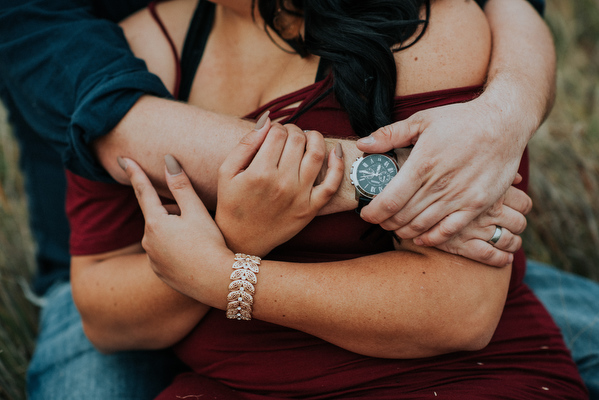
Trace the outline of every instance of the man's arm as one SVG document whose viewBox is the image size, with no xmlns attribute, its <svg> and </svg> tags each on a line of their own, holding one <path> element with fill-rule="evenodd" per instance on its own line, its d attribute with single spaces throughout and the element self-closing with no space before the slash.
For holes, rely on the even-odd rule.
<svg viewBox="0 0 599 400">
<path fill-rule="evenodd" d="M 99 179 L 110 179 L 91 152 L 89 145 L 95 138 L 110 131 L 144 92 L 164 98 L 170 95 L 160 80 L 148 72 L 144 62 L 134 57 L 120 29 L 114 22 L 97 18 L 96 13 L 119 19 L 147 4 L 147 0 L 112 1 L 70 0 L 45 1 L 41 0 L 18 1 L 2 0 L 0 4 L 0 78 L 11 101 L 35 131 L 58 151 L 67 167 L 84 176 Z"/>
<path fill-rule="evenodd" d="M 555 53 L 550 32 L 538 13 L 525 0 L 488 0 L 484 9 L 492 31 L 493 41 L 492 56 L 487 85 L 481 96 L 472 102 L 447 106 L 418 113 L 407 120 L 383 128 L 371 135 L 372 142 L 358 142 L 360 149 L 366 152 L 381 152 L 415 143 L 410 157 L 396 178 L 381 195 L 362 211 L 363 218 L 372 223 L 379 223 L 387 229 L 396 231 L 401 238 L 416 238 L 419 244 L 437 245 L 446 241 L 500 197 L 513 181 L 526 144 L 546 116 L 553 102 L 555 81 Z"/>
</svg>

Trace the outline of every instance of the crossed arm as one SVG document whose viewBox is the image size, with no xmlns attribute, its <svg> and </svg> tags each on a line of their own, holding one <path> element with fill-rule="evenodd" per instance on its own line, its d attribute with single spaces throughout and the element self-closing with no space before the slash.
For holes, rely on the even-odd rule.
<svg viewBox="0 0 599 400">
<path fill-rule="evenodd" d="M 284 235 L 269 239 L 255 234 L 261 226 L 275 232 L 293 232 L 299 227 L 289 222 L 298 218 L 294 211 L 308 210 L 298 217 L 305 225 L 332 194 L 342 176 L 342 160 L 331 152 L 329 156 L 329 176 L 315 194 L 311 182 L 317 174 L 324 152 L 309 135 L 306 139 L 308 151 L 300 157 L 296 146 L 303 134 L 299 129 L 287 132 L 277 126 L 269 132 L 268 123 L 263 129 L 250 133 L 235 150 L 221 169 L 220 190 L 226 190 L 229 195 L 219 197 L 216 220 L 228 232 L 223 236 L 192 188 L 184 172 L 171 168 L 165 177 L 180 209 L 177 215 L 170 214 L 161 204 L 151 184 L 139 166 L 131 160 L 126 161 L 126 172 L 133 184 L 146 219 L 146 232 L 143 243 L 149 254 L 129 254 L 142 250 L 137 245 L 115 253 L 73 259 L 73 293 L 82 315 L 86 332 L 99 348 L 107 351 L 143 347 L 162 347 L 173 343 L 185 335 L 203 316 L 209 307 L 225 309 L 233 251 L 263 254 L 265 240 L 272 247 L 284 240 Z M 303 264 L 268 261 L 262 263 L 254 312 L 256 318 L 308 332 L 346 349 L 371 356 L 399 358 L 422 357 L 459 350 L 474 350 L 484 347 L 491 337 L 503 309 L 511 268 L 489 268 L 478 263 L 431 249 L 419 249 L 409 245 L 403 249 L 341 262 Z M 264 190 L 239 190 L 240 185 L 254 186 L 259 182 L 276 184 L 273 190 L 285 194 L 275 204 L 285 204 L 285 200 L 300 201 L 282 218 L 271 202 L 263 202 Z M 268 179 L 268 175 L 252 176 L 252 165 L 259 170 L 280 174 L 280 179 Z M 289 188 L 299 187 L 294 180 L 306 176 L 297 192 L 277 189 L 281 181 Z M 291 162 L 272 165 L 273 156 L 268 151 L 279 153 Z M 127 262 L 125 275 L 109 270 Z M 167 285 L 174 289 L 163 298 Z M 243 248 L 237 248 L 230 243 L 243 243 Z M 228 217 L 239 223 L 226 223 Z M 263 220 L 254 225 L 252 218 Z M 244 230 L 232 229 L 244 225 Z M 147 304 L 157 304 L 149 310 Z M 120 282 L 112 282 L 116 275 Z"/>
<path fill-rule="evenodd" d="M 381 196 L 362 212 L 368 222 L 377 223 L 405 238 L 416 238 L 422 245 L 438 245 L 448 240 L 501 197 L 514 179 L 522 153 L 528 141 L 547 113 L 553 98 L 555 58 L 550 34 L 537 12 L 524 0 L 489 0 L 485 6 L 485 12 L 490 23 L 494 42 L 488 81 L 483 95 L 469 103 L 429 110 L 418 114 L 406 121 L 382 129 L 374 134 L 375 143 L 359 143 L 359 150 L 371 152 L 384 151 L 416 142 L 414 150 L 398 176 Z M 163 153 L 173 154 L 184 166 L 201 198 L 211 210 L 215 204 L 217 167 L 239 140 L 251 127 L 250 123 L 181 104 L 144 96 L 110 134 L 96 142 L 97 155 L 112 176 L 125 183 L 127 179 L 116 163 L 116 156 L 128 156 L 138 161 L 161 193 L 167 193 L 161 167 Z M 506 265 L 511 255 L 496 249 L 485 261 L 494 265 Z M 163 132 L 177 132 L 178 140 L 174 140 Z M 141 126 L 144 136 L 137 134 Z"/>
</svg>

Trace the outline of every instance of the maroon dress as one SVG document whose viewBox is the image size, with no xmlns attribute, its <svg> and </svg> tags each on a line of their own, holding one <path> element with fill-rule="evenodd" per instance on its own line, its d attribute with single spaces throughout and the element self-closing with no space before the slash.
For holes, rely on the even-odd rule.
<svg viewBox="0 0 599 400">
<path fill-rule="evenodd" d="M 256 400 L 297 398 L 312 399 L 586 399 L 588 395 L 558 329 L 545 309 L 524 283 L 525 257 L 520 250 L 515 257 L 505 309 L 491 342 L 485 349 L 474 352 L 460 352 L 428 358 L 401 360 L 366 357 L 340 348 L 308 334 L 255 319 L 242 322 L 227 319 L 223 310 L 211 310 L 174 350 L 191 371 L 179 375 L 158 399 L 238 399 Z M 68 173 L 67 209 L 72 228 L 71 245 L 73 254 L 94 254 L 120 248 L 142 239 L 144 222 L 131 187 L 93 182 Z M 389 235 L 361 220 L 355 212 L 351 211 L 316 218 L 298 235 L 272 252 L 267 258 L 301 263 L 348 259 L 394 249 Z M 354 135 L 346 114 L 332 95 L 328 95 L 294 120 L 301 129 L 315 129 L 326 135 L 345 137 Z M 480 93 L 481 87 L 469 87 L 398 97 L 395 102 L 394 120 L 402 120 L 421 110 L 473 99 Z M 321 81 L 273 101 L 247 116 L 254 119 L 269 109 L 272 119 L 284 118 L 282 122 L 294 116 L 331 86 L 331 76 Z M 525 180 L 518 186 L 525 191 L 528 181 L 528 158 L 525 152 L 519 171 Z"/>
</svg>

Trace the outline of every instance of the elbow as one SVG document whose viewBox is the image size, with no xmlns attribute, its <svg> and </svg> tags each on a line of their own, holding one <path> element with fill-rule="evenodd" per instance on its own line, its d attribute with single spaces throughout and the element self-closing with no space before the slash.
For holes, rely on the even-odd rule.
<svg viewBox="0 0 599 400">
<path fill-rule="evenodd" d="M 497 324 L 487 323 L 481 323 L 480 321 L 474 325 L 470 325 L 470 329 L 462 330 L 462 337 L 458 339 L 456 351 L 478 351 L 484 349 L 490 342 L 494 334 Z"/>
<path fill-rule="evenodd" d="M 164 331 L 157 331 L 151 332 L 140 330 L 133 330 L 122 327 L 110 326 L 104 326 L 98 323 L 89 322 L 82 318 L 83 331 L 90 342 L 100 353 L 109 354 L 121 351 L 138 350 L 155 350 L 164 349 L 172 346 L 180 340 L 182 336 L 177 336 L 170 334 L 163 334 Z"/>
<path fill-rule="evenodd" d="M 111 354 L 121 350 L 126 350 L 120 348 L 113 343 L 106 339 L 106 335 L 94 328 L 93 324 L 86 323 L 84 319 L 82 322 L 84 334 L 93 346 L 97 351 L 103 354 Z"/>
<path fill-rule="evenodd" d="M 491 341 L 495 332 L 502 314 L 503 308 L 503 304 L 483 303 L 469 309 L 467 314 L 463 314 L 461 318 L 458 317 L 455 322 L 451 324 L 453 328 L 447 336 L 445 342 L 449 347 L 445 349 L 447 352 L 460 351 L 478 351 L 484 349 Z"/>
</svg>

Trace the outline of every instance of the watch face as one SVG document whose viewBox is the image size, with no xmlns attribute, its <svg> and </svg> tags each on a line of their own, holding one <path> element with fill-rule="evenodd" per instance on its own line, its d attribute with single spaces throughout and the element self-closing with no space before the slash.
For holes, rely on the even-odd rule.
<svg viewBox="0 0 599 400">
<path fill-rule="evenodd" d="M 370 154 L 359 161 L 355 167 L 352 178 L 353 183 L 362 195 L 372 198 L 381 193 L 385 187 L 397 173 L 399 169 L 395 161 L 390 157 L 384 154 Z"/>
</svg>

